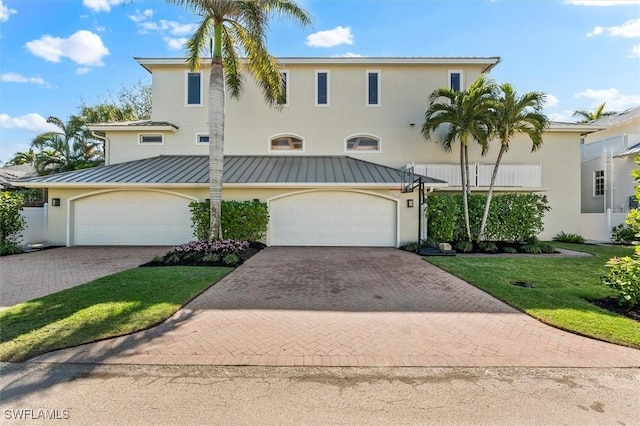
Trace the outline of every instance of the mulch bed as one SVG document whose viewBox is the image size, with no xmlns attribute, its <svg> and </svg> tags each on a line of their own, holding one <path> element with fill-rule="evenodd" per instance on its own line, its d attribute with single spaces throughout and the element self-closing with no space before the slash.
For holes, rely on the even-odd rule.
<svg viewBox="0 0 640 426">
<path fill-rule="evenodd" d="M 619 305 L 617 298 L 609 298 L 593 301 L 592 303 L 606 310 L 617 313 L 621 315 L 632 319 L 640 322 L 640 305 L 637 305 L 633 308 L 627 308 Z"/>
</svg>

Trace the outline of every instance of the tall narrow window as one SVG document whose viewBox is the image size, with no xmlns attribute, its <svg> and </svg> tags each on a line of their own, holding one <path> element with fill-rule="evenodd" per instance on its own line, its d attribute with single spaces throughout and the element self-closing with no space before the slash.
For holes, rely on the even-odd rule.
<svg viewBox="0 0 640 426">
<path fill-rule="evenodd" d="M 601 171 L 595 171 L 594 174 L 594 196 L 601 196 L 605 194 L 605 175 L 603 170 L 599 170 Z"/>
<path fill-rule="evenodd" d="M 367 71 L 366 74 L 367 85 L 366 89 L 367 93 L 367 106 L 380 106 L 380 80 L 379 82 L 380 72 L 378 71 Z"/>
<path fill-rule="evenodd" d="M 328 71 L 316 71 L 316 106 L 325 106 L 329 105 L 329 75 Z"/>
<path fill-rule="evenodd" d="M 461 91 L 463 86 L 462 77 L 462 72 L 460 71 L 450 71 L 449 74 L 449 87 L 453 90 L 457 92 Z"/>
<path fill-rule="evenodd" d="M 202 105 L 201 92 L 202 94 L 201 77 L 201 73 L 193 73 L 189 72 L 191 73 L 187 73 L 187 88 L 186 92 L 187 100 L 187 105 Z"/>
<path fill-rule="evenodd" d="M 278 104 L 280 105 L 287 106 L 289 103 L 289 72 L 287 71 L 282 71 L 281 74 L 282 83 L 283 87 L 283 91 L 281 94 L 280 98 L 278 100 Z"/>
</svg>

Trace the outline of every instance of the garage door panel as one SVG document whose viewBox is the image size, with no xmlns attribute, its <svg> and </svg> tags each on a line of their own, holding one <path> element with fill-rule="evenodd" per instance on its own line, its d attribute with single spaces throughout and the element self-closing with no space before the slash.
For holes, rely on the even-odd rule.
<svg viewBox="0 0 640 426">
<path fill-rule="evenodd" d="M 74 226 L 74 241 L 76 245 L 171 245 L 183 243 L 192 239 L 191 218 L 188 199 L 176 195 L 158 192 L 136 191 L 117 191 L 89 197 L 75 201 Z"/>
<path fill-rule="evenodd" d="M 270 245 L 277 245 L 368 246 L 396 246 L 396 204 L 393 200 L 364 193 L 331 191 L 322 191 L 298 194 L 274 200 L 270 203 Z"/>
</svg>

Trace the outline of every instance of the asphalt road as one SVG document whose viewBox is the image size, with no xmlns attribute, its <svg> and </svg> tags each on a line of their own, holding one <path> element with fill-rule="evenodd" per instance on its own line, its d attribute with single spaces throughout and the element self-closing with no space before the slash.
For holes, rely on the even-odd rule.
<svg viewBox="0 0 640 426">
<path fill-rule="evenodd" d="M 0 423 L 21 424 L 125 424 L 129 425 L 148 424 L 307 424 L 382 424 L 567 425 L 640 425 L 640 369 L 456 368 L 286 368 L 168 366 L 28 364 L 0 364 Z"/>
</svg>

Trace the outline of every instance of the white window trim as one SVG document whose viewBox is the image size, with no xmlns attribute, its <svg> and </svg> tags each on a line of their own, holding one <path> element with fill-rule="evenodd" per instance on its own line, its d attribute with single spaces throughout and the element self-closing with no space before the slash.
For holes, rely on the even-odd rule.
<svg viewBox="0 0 640 426">
<path fill-rule="evenodd" d="M 606 177 L 604 174 L 604 170 L 595 170 L 593 173 L 593 189 L 592 196 L 595 197 L 602 197 L 605 195 L 606 191 Z M 597 172 L 603 172 L 603 176 L 599 179 L 602 179 L 603 183 L 603 194 L 598 194 L 596 193 L 597 185 L 597 181 L 598 179 L 596 175 Z"/>
<path fill-rule="evenodd" d="M 185 71 L 184 84 L 184 101 L 185 107 L 204 107 L 204 95 L 203 72 L 192 72 L 187 70 Z M 200 104 L 188 104 L 188 76 L 193 73 L 193 74 L 197 73 L 200 74 Z"/>
<path fill-rule="evenodd" d="M 344 152 L 352 154 L 356 153 L 361 154 L 377 154 L 382 152 L 382 139 L 379 137 L 371 134 L 363 133 L 358 133 L 347 136 L 344 140 Z M 356 137 L 365 137 L 378 140 L 378 150 L 349 150 L 347 144 L 349 139 L 355 138 Z"/>
<path fill-rule="evenodd" d="M 463 70 L 449 70 L 448 72 L 447 87 L 451 89 L 452 89 L 451 84 L 451 78 L 452 74 L 459 74 L 460 76 L 460 91 L 464 91 L 466 89 L 465 82 L 464 74 Z"/>
<path fill-rule="evenodd" d="M 314 102 L 316 107 L 329 107 L 330 105 L 330 71 L 328 70 L 316 70 L 315 73 L 315 93 Z M 318 74 L 320 73 L 326 73 L 327 77 L 327 103 L 325 104 L 319 104 L 318 101 Z"/>
<path fill-rule="evenodd" d="M 199 141 L 201 136 L 209 136 L 208 133 L 196 133 L 196 136 L 195 141 L 196 145 L 209 145 L 209 142 L 201 142 Z"/>
<path fill-rule="evenodd" d="M 149 145 L 154 146 L 163 145 L 164 143 L 164 134 L 162 133 L 139 133 L 138 136 L 138 145 L 148 146 Z M 162 140 L 161 142 L 142 142 L 142 137 L 144 136 L 160 136 Z"/>
<path fill-rule="evenodd" d="M 290 103 L 291 83 L 289 70 L 280 70 L 280 73 L 286 75 L 286 81 L 285 100 L 286 102 L 282 104 L 277 104 L 278 106 L 285 107 L 289 107 Z"/>
<path fill-rule="evenodd" d="M 299 135 L 292 133 L 281 133 L 270 136 L 267 140 L 267 151 L 270 153 L 274 153 L 286 155 L 293 155 L 303 153 L 305 152 L 306 143 L 305 142 L 305 138 Z M 294 137 L 300 139 L 302 142 L 302 150 L 280 150 L 271 148 L 271 144 L 272 140 L 281 137 Z"/>
<path fill-rule="evenodd" d="M 382 102 L 381 97 L 381 84 L 382 80 L 381 75 L 381 70 L 365 70 L 365 107 L 371 107 L 375 108 L 380 107 Z M 377 72 L 378 78 L 378 91 L 377 96 L 378 104 L 369 104 L 369 74 Z"/>
</svg>

